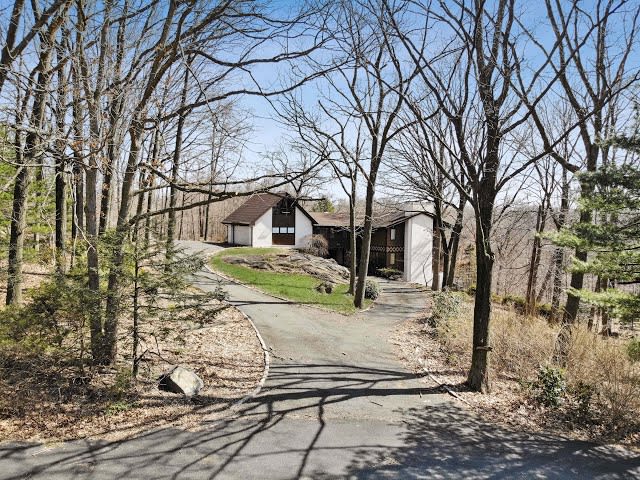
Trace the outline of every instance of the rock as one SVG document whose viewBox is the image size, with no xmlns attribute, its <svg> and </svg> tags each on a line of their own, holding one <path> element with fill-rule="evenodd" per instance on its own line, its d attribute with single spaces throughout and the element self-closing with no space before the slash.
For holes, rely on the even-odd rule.
<svg viewBox="0 0 640 480">
<path fill-rule="evenodd" d="M 325 281 L 320 284 L 316 287 L 316 291 L 320 292 L 321 293 L 331 294 L 334 288 L 334 286 L 331 282 Z"/>
<path fill-rule="evenodd" d="M 264 270 L 285 273 L 305 273 L 312 276 L 325 283 L 329 283 L 333 285 L 347 282 L 349 278 L 349 269 L 340 265 L 333 259 L 327 259 L 292 250 L 291 252 L 262 255 L 249 255 L 243 256 L 237 255 L 224 257 L 224 261 L 231 264 L 235 264 L 259 270 Z"/>
<path fill-rule="evenodd" d="M 183 394 L 188 397 L 195 395 L 203 388 L 204 384 L 200 377 L 192 371 L 181 366 L 176 366 L 170 371 L 160 376 L 158 387 L 161 390 L 179 394 Z"/>
</svg>

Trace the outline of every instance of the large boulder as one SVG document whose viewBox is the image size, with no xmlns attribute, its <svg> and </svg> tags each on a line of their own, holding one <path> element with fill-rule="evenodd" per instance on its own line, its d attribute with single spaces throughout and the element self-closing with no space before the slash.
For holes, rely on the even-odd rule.
<svg viewBox="0 0 640 480">
<path fill-rule="evenodd" d="M 204 384 L 200 377 L 190 370 L 181 366 L 176 366 L 171 371 L 167 372 L 160 376 L 158 387 L 161 390 L 179 394 L 183 394 L 188 397 L 195 395 L 204 387 Z"/>
<path fill-rule="evenodd" d="M 225 262 L 260 270 L 268 270 L 283 273 L 302 273 L 310 275 L 318 279 L 323 282 L 334 284 L 346 283 L 349 278 L 349 269 L 340 265 L 333 259 L 327 259 L 294 250 L 287 252 L 273 254 L 261 255 L 232 256 L 224 257 Z"/>
</svg>

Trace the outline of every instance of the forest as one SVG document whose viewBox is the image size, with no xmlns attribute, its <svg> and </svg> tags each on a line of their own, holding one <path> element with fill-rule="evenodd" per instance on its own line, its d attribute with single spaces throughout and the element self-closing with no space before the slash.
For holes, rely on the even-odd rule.
<svg viewBox="0 0 640 480">
<path fill-rule="evenodd" d="M 493 322 L 507 306 L 523 317 L 542 318 L 555 332 L 544 372 L 553 384 L 556 372 L 572 370 L 577 339 L 616 347 L 596 368 L 619 372 L 616 408 L 633 415 L 640 397 L 640 343 L 637 332 L 640 309 L 640 4 L 634 0 L 545 0 L 537 3 L 512 0 L 307 0 L 300 2 L 237 0 L 14 0 L 0 3 L 0 278 L 6 305 L 0 313 L 0 346 L 3 370 L 35 357 L 65 358 L 79 380 L 100 369 L 125 367 L 134 379 L 145 354 L 143 324 L 153 318 L 172 313 L 199 319 L 223 309 L 224 291 L 205 294 L 189 290 L 189 276 L 201 269 L 205 260 L 182 253 L 178 240 L 225 241 L 221 219 L 256 192 L 287 192 L 312 210 L 338 209 L 350 218 L 350 241 L 361 249 L 350 268 L 353 305 L 363 308 L 375 208 L 396 202 L 413 202 L 432 207 L 435 225 L 434 321 L 448 322 L 465 292 L 470 321 L 464 355 L 467 387 L 488 394 L 503 358 L 494 357 Z M 583 370 L 580 382 L 589 396 L 594 383 Z"/>
</svg>

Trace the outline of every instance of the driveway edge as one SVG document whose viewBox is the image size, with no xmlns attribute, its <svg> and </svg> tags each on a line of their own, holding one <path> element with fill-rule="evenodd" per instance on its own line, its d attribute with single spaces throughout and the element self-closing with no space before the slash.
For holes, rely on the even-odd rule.
<svg viewBox="0 0 640 480">
<path fill-rule="evenodd" d="M 270 355 L 265 342 L 257 327 L 251 318 L 244 312 L 240 309 L 236 307 L 236 310 L 240 312 L 249 323 L 253 329 L 256 336 L 262 348 L 264 365 L 262 377 L 255 388 L 250 392 L 234 403 L 230 405 L 231 410 L 240 406 L 249 400 L 254 398 L 259 394 L 263 387 L 269 374 L 270 366 Z M 205 264 L 204 268 L 209 273 L 213 275 L 219 275 L 218 273 L 212 270 L 209 266 Z"/>
</svg>

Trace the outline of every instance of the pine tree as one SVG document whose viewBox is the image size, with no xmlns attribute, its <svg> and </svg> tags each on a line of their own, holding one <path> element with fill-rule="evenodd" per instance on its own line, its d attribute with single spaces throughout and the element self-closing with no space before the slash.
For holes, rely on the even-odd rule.
<svg viewBox="0 0 640 480">
<path fill-rule="evenodd" d="M 640 136 L 617 137 L 608 142 L 609 145 L 629 151 L 627 161 L 621 165 L 607 165 L 594 172 L 582 174 L 581 180 L 592 187 L 593 195 L 580 198 L 580 208 L 595 212 L 597 221 L 592 223 L 578 223 L 563 232 L 555 239 L 562 246 L 579 247 L 590 253 L 587 261 L 582 262 L 574 259 L 572 269 L 596 276 L 602 280 L 603 288 L 595 292 L 583 289 L 572 292 L 591 304 L 604 308 L 608 314 L 622 322 L 632 321 L 640 317 L 640 294 L 632 292 L 632 285 L 640 283 L 640 167 L 628 160 L 637 160 L 637 155 L 640 151 Z"/>
</svg>

